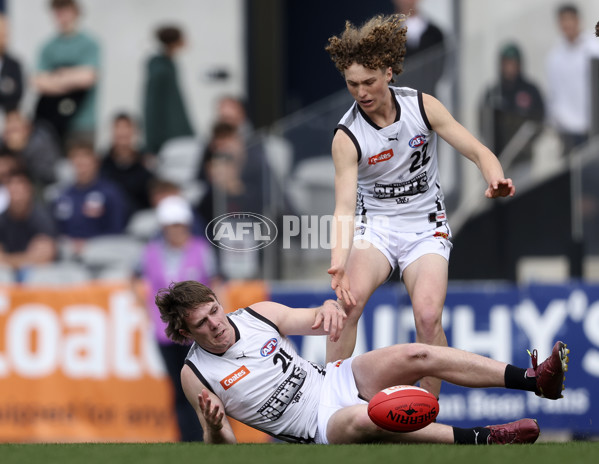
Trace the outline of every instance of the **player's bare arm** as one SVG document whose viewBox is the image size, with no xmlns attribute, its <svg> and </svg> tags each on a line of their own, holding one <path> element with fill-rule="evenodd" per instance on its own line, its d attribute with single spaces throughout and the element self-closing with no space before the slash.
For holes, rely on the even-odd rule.
<svg viewBox="0 0 599 464">
<path fill-rule="evenodd" d="M 477 165 L 488 185 L 484 196 L 491 198 L 513 196 L 516 191 L 511 179 L 505 177 L 503 170 L 496 156 L 457 121 L 453 117 L 440 101 L 428 94 L 423 94 L 423 101 L 426 113 L 433 130 L 454 148 Z"/>
<path fill-rule="evenodd" d="M 281 304 L 272 302 L 262 302 L 251 305 L 252 309 L 266 318 L 275 324 L 283 335 L 329 335 L 330 341 L 337 341 L 340 335 L 347 317 L 344 311 L 336 301 L 328 300 L 321 306 L 313 308 L 291 308 Z"/>
<path fill-rule="evenodd" d="M 358 154 L 355 146 L 347 134 L 339 129 L 333 138 L 332 151 L 333 160 L 335 167 L 335 207 L 332 233 L 334 242 L 331 253 L 331 265 L 328 271 L 332 278 L 331 286 L 340 300 L 347 306 L 354 306 L 356 302 L 350 290 L 348 278 L 345 274 L 345 266 L 352 246 L 358 172 Z"/>
<path fill-rule="evenodd" d="M 206 443 L 219 444 L 231 444 L 238 443 L 231 426 L 225 414 L 225 410 L 223 405 L 219 398 L 207 389 L 197 377 L 189 366 L 185 365 L 181 372 L 182 387 L 187 399 L 194 408 L 199 419 L 204 433 L 204 440 Z"/>
</svg>

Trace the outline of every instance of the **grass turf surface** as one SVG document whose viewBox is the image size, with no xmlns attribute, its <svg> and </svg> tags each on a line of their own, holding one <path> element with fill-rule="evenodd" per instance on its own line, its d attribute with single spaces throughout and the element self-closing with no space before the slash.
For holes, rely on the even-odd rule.
<svg viewBox="0 0 599 464">
<path fill-rule="evenodd" d="M 533 464 L 565 463 L 572 464 L 599 462 L 599 442 L 568 442 L 564 443 L 541 443 L 530 445 L 492 446 L 418 445 L 306 445 L 274 444 L 207 445 L 202 443 L 142 444 L 0 444 L 0 464 L 7 464 L 80 464 L 128 464 L 179 463 L 190 462 L 228 464 L 261 464 L 274 462 L 278 464 L 295 463 L 359 464 L 380 463 L 421 463 L 430 464 L 467 463 L 504 464 L 510 461 L 514 463 Z"/>
</svg>

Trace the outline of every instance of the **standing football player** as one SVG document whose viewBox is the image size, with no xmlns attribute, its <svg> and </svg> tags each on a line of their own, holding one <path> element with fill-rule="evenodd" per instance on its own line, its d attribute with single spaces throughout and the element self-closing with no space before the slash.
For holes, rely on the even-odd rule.
<svg viewBox="0 0 599 464">
<path fill-rule="evenodd" d="M 338 123 L 332 146 L 332 154 L 335 167 L 335 218 L 330 273 L 332 277 L 331 285 L 348 316 L 346 327 L 337 343 L 327 342 L 327 362 L 350 357 L 355 347 L 357 324 L 367 301 L 376 288 L 386 281 L 397 266 L 412 302 L 416 328 L 416 341 L 433 345 L 447 346 L 447 341 L 441 322 L 448 281 L 448 261 L 452 244 L 438 172 L 437 149 L 437 134 L 479 168 L 488 186 L 484 194 L 489 198 L 512 196 L 516 192 L 511 179 L 506 178 L 497 157 L 452 117 L 442 103 L 432 96 L 410 88 L 390 86 L 394 76 L 401 73 L 405 53 L 406 31 L 403 14 L 374 17 L 359 28 L 347 21 L 343 34 L 330 38 L 326 49 L 345 80 L 348 90 L 356 101 Z M 441 381 L 426 378 L 420 385 L 438 397 Z"/>
</svg>

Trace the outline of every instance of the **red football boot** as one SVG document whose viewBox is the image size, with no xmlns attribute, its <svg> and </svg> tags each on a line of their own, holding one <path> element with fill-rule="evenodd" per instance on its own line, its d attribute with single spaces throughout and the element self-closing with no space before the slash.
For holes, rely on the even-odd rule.
<svg viewBox="0 0 599 464">
<path fill-rule="evenodd" d="M 505 424 L 486 426 L 485 428 L 490 429 L 490 434 L 487 440 L 487 444 L 517 444 L 534 443 L 537 439 L 540 433 L 540 430 L 536 420 L 527 418 Z"/>
<path fill-rule="evenodd" d="M 568 355 L 570 351 L 563 342 L 559 341 L 554 345 L 551 355 L 543 362 L 537 366 L 537 351 L 536 349 L 530 354 L 532 361 L 533 368 L 528 368 L 526 373 L 527 377 L 535 377 L 537 386 L 535 392 L 537 396 L 550 399 L 558 399 L 563 397 L 562 392 L 564 389 L 565 372 L 567 371 Z"/>
</svg>

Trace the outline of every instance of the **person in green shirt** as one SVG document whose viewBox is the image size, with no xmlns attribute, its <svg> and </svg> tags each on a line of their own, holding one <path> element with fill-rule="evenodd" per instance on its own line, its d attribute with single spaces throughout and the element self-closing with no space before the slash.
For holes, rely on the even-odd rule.
<svg viewBox="0 0 599 464">
<path fill-rule="evenodd" d="M 95 39 L 79 29 L 80 8 L 76 0 L 50 0 L 50 5 L 58 30 L 58 34 L 46 42 L 41 49 L 36 73 L 33 77 L 33 85 L 40 97 L 36 109 L 36 118 L 45 120 L 52 124 L 63 143 L 72 138 L 82 139 L 93 143 L 96 130 L 97 85 L 100 65 L 100 47 Z"/>
</svg>

